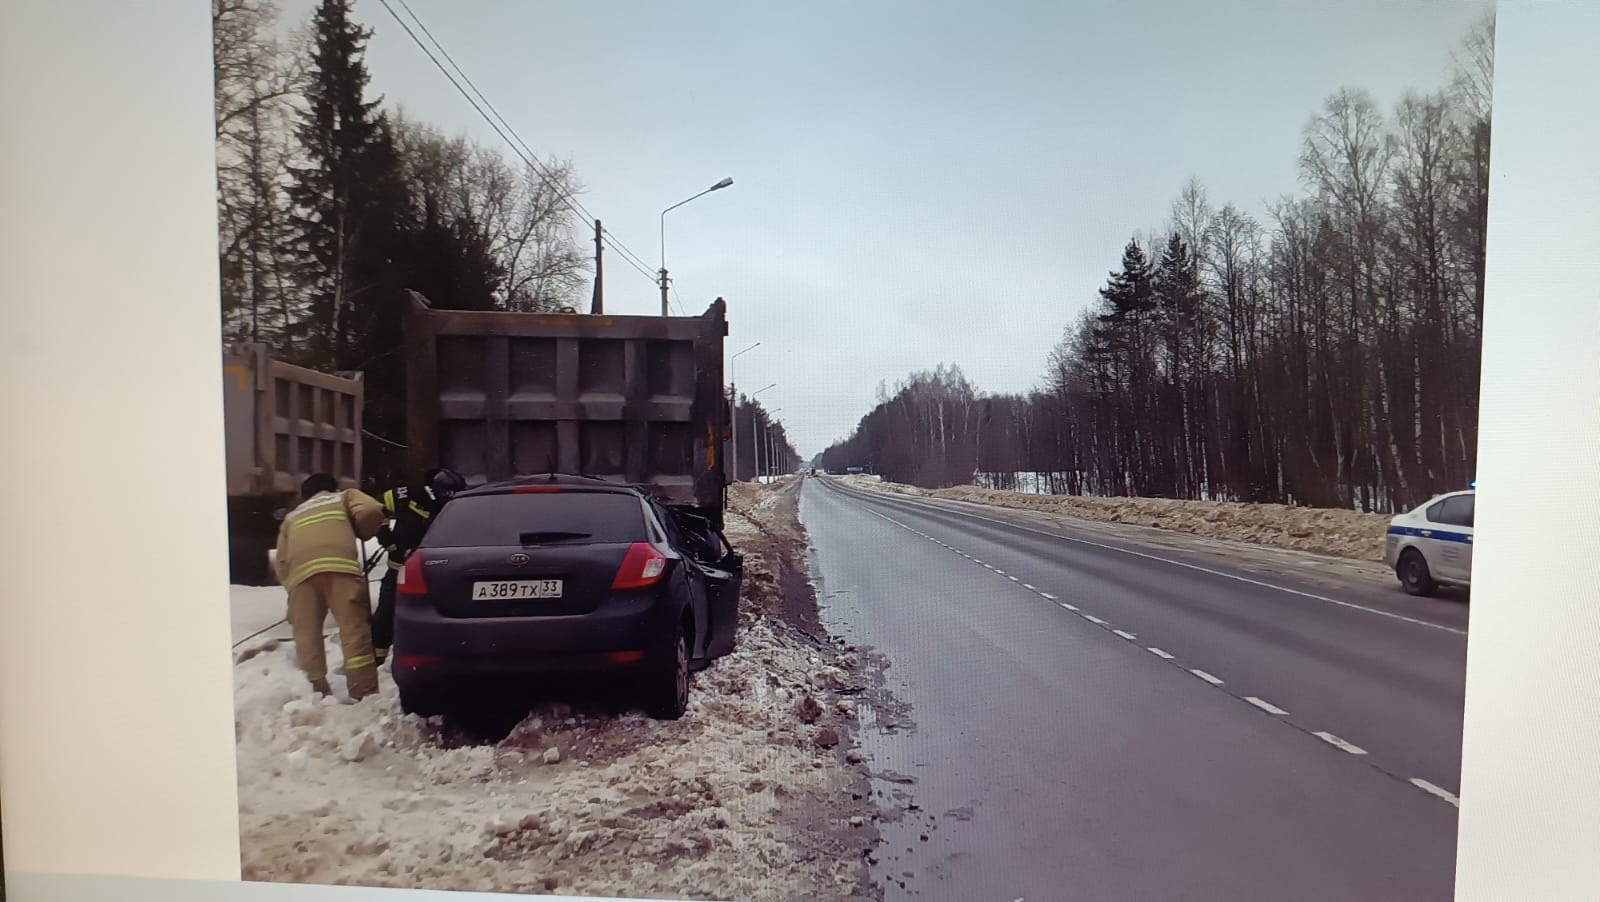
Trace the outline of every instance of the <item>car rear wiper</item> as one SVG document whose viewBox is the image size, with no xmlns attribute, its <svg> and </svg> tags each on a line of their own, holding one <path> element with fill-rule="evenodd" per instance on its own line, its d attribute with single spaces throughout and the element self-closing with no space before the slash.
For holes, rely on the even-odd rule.
<svg viewBox="0 0 1600 902">
<path fill-rule="evenodd" d="M 525 532 L 520 534 L 520 543 L 525 546 L 587 538 L 592 537 L 592 533 L 560 531 L 540 531 L 538 532 Z"/>
</svg>

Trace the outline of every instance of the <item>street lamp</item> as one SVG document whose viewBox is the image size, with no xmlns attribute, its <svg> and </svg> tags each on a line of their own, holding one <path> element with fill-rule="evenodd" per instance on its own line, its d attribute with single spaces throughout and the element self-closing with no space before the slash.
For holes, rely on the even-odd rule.
<svg viewBox="0 0 1600 902">
<path fill-rule="evenodd" d="M 737 452 L 738 431 L 737 426 L 737 412 L 738 404 L 737 397 L 736 382 L 733 377 L 733 363 L 740 356 L 760 346 L 760 341 L 731 356 L 729 363 L 730 391 L 732 398 L 732 417 L 733 421 L 730 425 L 730 431 L 732 440 L 731 455 L 733 470 L 731 477 L 731 481 L 737 482 L 738 465 Z"/>
<path fill-rule="evenodd" d="M 753 413 L 751 417 L 752 433 L 753 475 L 753 479 L 759 482 L 759 477 L 761 472 L 760 461 L 761 444 L 760 444 L 756 418 Z M 773 383 L 754 393 L 750 397 L 752 401 L 760 394 L 774 388 L 777 384 Z"/>
<path fill-rule="evenodd" d="M 661 299 L 662 317 L 669 316 L 668 289 L 669 284 L 665 262 L 665 219 L 666 213 L 709 193 L 731 186 L 734 181 L 730 178 L 724 178 L 706 190 L 669 207 L 662 211 L 660 215 L 661 247 L 661 268 L 659 272 Z"/>
<path fill-rule="evenodd" d="M 769 417 L 781 412 L 782 408 L 776 408 L 768 412 L 769 419 L 766 431 L 766 442 L 767 448 L 766 452 L 767 476 L 769 481 L 775 476 L 777 469 L 775 465 L 776 450 L 774 422 Z"/>
</svg>

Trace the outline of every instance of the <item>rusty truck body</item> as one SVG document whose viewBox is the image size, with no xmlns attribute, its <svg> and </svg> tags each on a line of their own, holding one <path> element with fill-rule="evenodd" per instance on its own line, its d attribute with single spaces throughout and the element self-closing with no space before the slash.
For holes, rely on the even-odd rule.
<svg viewBox="0 0 1600 902">
<path fill-rule="evenodd" d="M 544 473 L 579 475 L 646 487 L 665 504 L 696 510 L 721 528 L 726 486 L 724 444 L 729 438 L 730 410 L 723 386 L 723 345 L 728 331 L 725 302 L 718 298 L 700 317 L 674 317 L 450 311 L 433 310 L 423 297 L 412 292 L 406 327 L 407 387 L 407 443 L 413 470 L 442 465 L 461 473 L 470 486 Z"/>
<path fill-rule="evenodd" d="M 242 344 L 225 349 L 223 361 L 225 445 L 231 579 L 235 584 L 262 585 L 271 582 L 268 554 L 276 540 L 278 512 L 295 505 L 301 482 L 313 473 L 324 472 L 336 476 L 342 488 L 359 488 L 362 475 L 362 411 L 365 388 L 360 374 L 327 374 L 274 359 L 264 344 Z"/>
</svg>

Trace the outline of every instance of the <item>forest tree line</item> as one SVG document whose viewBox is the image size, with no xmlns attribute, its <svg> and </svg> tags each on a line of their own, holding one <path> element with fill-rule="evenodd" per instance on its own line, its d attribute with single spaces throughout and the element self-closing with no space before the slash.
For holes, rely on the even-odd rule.
<svg viewBox="0 0 1600 902">
<path fill-rule="evenodd" d="M 403 321 L 408 289 L 420 292 L 435 308 L 527 312 L 586 309 L 593 262 L 576 233 L 585 223 L 574 208 L 583 188 L 570 162 L 503 153 L 462 137 L 450 137 L 369 95 L 365 48 L 372 31 L 354 19 L 351 0 L 322 0 L 307 25 L 281 40 L 278 6 L 271 0 L 212 0 L 223 341 L 265 343 L 278 358 L 324 372 L 362 371 L 369 387 L 363 416 L 365 472 L 377 480 L 391 480 L 405 473 Z M 754 477 L 756 456 L 748 434 L 752 417 L 762 440 L 772 430 L 775 458 L 792 468 L 798 459 L 783 430 L 756 401 L 741 397 L 736 414 L 741 427 L 738 478 Z"/>
<path fill-rule="evenodd" d="M 930 488 L 972 483 L 981 473 L 1002 484 L 1017 472 L 1043 473 L 1053 493 L 1273 502 L 1385 512 L 1409 507 L 1443 491 L 1465 488 L 1474 477 L 1488 189 L 1493 17 L 1478 24 L 1460 43 L 1446 88 L 1408 95 L 1387 112 L 1365 91 L 1343 87 L 1304 126 L 1299 162 L 1304 195 L 1283 198 L 1258 217 L 1231 203 L 1215 208 L 1198 179 L 1184 187 L 1158 237 L 1131 240 L 1095 300 L 1066 329 L 1034 391 L 1018 395 L 983 394 L 954 367 L 919 373 L 886 390 L 849 438 L 823 452 L 818 463 L 832 471 L 862 465 L 892 480 Z"/>
<path fill-rule="evenodd" d="M 462 137 L 452 138 L 369 95 L 364 49 L 372 31 L 355 20 L 349 0 L 325 0 L 288 41 L 280 37 L 279 10 L 272 0 L 213 0 L 214 69 L 223 342 L 263 342 L 281 359 L 323 371 L 363 371 L 367 382 L 365 469 L 379 478 L 393 478 L 404 470 L 404 370 L 401 343 L 407 289 L 419 291 L 437 308 L 534 312 L 581 305 L 593 264 L 573 232 L 580 225 L 569 201 L 583 190 L 570 162 L 508 156 Z"/>
</svg>

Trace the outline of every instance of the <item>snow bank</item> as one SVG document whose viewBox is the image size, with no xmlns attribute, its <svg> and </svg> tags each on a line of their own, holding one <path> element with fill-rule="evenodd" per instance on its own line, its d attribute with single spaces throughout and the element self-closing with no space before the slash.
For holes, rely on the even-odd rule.
<svg viewBox="0 0 1600 902">
<path fill-rule="evenodd" d="M 1086 520 L 1143 526 L 1217 539 L 1231 540 L 1364 561 L 1382 561 L 1384 536 L 1390 519 L 1387 515 L 1265 504 L 1155 499 L 1097 498 L 1004 491 L 965 486 L 929 491 L 886 483 L 878 484 L 863 481 L 850 483 L 863 488 L 970 502 L 1015 509 L 1041 511 Z"/>
<path fill-rule="evenodd" d="M 849 704 L 834 693 L 849 682 L 849 674 L 785 624 L 754 614 L 760 594 L 773 591 L 772 566 L 757 552 L 746 552 L 750 578 L 737 651 L 695 677 L 688 715 L 676 723 L 574 712 L 560 703 L 543 706 L 496 744 L 447 748 L 439 722 L 401 714 L 393 682 L 384 674 L 379 695 L 356 704 L 315 699 L 294 663 L 291 644 L 266 650 L 236 667 L 237 736 L 244 880 L 456 890 L 702 899 L 851 898 L 861 876 L 859 850 L 849 844 L 850 786 L 839 745 Z M 733 512 L 727 532 L 735 544 L 760 534 L 760 519 Z M 756 510 L 784 485 L 735 492 Z M 829 830 L 801 835 L 795 823 L 828 811 Z M 335 640 L 329 639 L 329 660 L 339 660 Z"/>
</svg>

